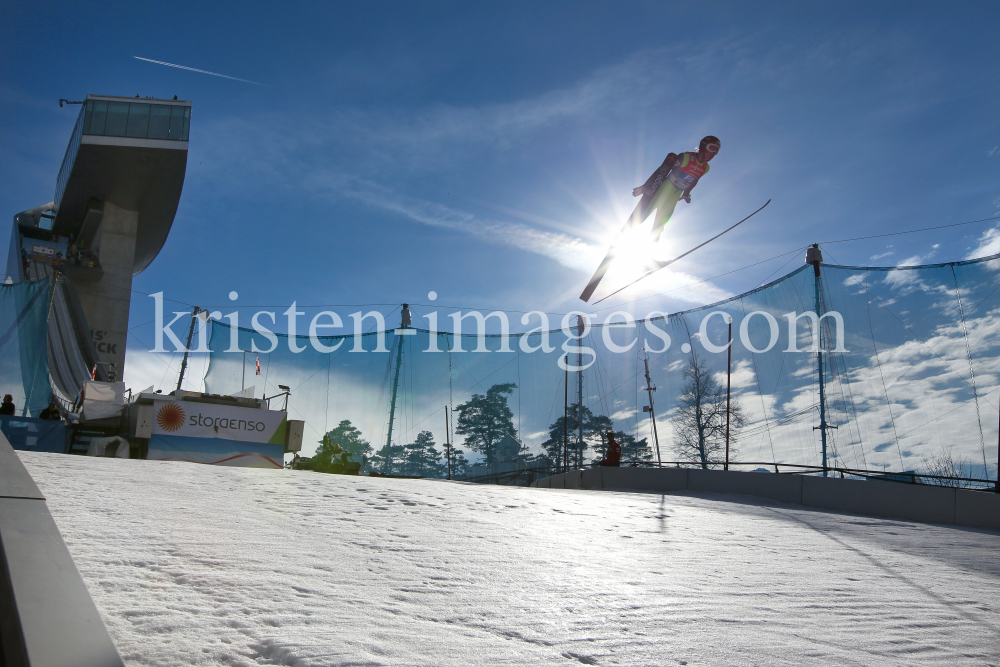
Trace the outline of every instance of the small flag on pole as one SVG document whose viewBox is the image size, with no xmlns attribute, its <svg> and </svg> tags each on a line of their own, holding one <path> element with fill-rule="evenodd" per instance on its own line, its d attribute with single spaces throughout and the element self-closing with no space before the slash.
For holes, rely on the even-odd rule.
<svg viewBox="0 0 1000 667">
<path fill-rule="evenodd" d="M 256 357 L 256 363 L 255 361 L 256 371 L 256 375 L 260 376 L 261 371 L 259 361 L 259 357 Z"/>
</svg>

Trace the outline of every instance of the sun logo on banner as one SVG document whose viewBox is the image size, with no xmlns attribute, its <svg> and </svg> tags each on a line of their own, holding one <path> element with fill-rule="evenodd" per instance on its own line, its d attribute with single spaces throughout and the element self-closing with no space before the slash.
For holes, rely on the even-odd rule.
<svg viewBox="0 0 1000 667">
<path fill-rule="evenodd" d="M 176 431 L 183 426 L 185 419 L 185 413 L 181 407 L 175 403 L 170 403 L 163 405 L 156 416 L 156 421 L 158 426 L 165 431 L 170 432 Z"/>
</svg>

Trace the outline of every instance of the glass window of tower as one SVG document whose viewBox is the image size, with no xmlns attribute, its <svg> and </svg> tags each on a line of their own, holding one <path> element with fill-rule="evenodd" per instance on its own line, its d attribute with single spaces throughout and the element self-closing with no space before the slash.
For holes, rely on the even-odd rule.
<svg viewBox="0 0 1000 667">
<path fill-rule="evenodd" d="M 190 117 L 190 107 L 181 105 L 173 105 L 142 102 L 114 102 L 99 100 L 89 100 L 85 106 L 82 133 L 88 135 L 177 140 L 188 141 Z"/>
</svg>

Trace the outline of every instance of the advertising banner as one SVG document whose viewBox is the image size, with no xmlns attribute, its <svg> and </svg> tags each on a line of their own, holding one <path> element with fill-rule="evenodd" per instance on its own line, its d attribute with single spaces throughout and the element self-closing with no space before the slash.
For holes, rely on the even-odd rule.
<svg viewBox="0 0 1000 667">
<path fill-rule="evenodd" d="M 48 246 L 38 245 L 37 244 L 32 246 L 32 254 L 38 256 L 42 256 L 42 255 L 50 257 L 54 256 L 55 252 L 54 248 Z"/>
<path fill-rule="evenodd" d="M 36 419 L 12 416 L 0 416 L 0 430 L 7 438 L 11 446 L 17 450 L 62 453 L 67 453 L 69 448 L 69 434 L 67 426 L 62 421 Z"/>
<path fill-rule="evenodd" d="M 286 412 L 168 399 L 154 399 L 153 436 L 162 435 L 202 438 L 213 438 L 243 442 L 284 444 Z"/>
<path fill-rule="evenodd" d="M 243 442 L 213 438 L 160 435 L 154 433 L 149 441 L 147 460 L 185 461 L 196 463 L 241 467 L 270 468 L 283 468 L 284 445 Z"/>
</svg>

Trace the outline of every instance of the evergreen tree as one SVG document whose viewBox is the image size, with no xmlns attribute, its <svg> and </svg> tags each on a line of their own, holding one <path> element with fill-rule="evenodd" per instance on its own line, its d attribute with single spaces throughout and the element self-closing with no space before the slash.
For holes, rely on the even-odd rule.
<svg viewBox="0 0 1000 667">
<path fill-rule="evenodd" d="M 675 430 L 674 448 L 680 459 L 701 464 L 702 468 L 720 465 L 725 456 L 726 416 L 726 392 L 710 371 L 705 362 L 692 351 L 688 365 L 684 372 L 685 385 L 678 399 L 678 404 L 672 420 Z M 744 414 L 738 401 L 732 398 L 730 412 L 730 460 L 734 460 L 736 455 L 735 442 L 738 430 L 745 424 Z"/>
<path fill-rule="evenodd" d="M 588 448 L 600 454 L 598 460 L 602 458 L 607 446 L 606 433 L 612 429 L 613 423 L 606 415 L 594 415 L 590 409 L 584 406 L 582 411 L 584 439 L 583 452 L 578 452 L 579 426 L 580 412 L 578 408 L 579 404 L 572 404 L 568 410 L 568 459 L 570 465 L 575 465 L 585 458 Z M 541 444 L 547 466 L 563 467 L 564 427 L 567 419 L 561 416 L 550 426 L 548 439 Z"/>
<path fill-rule="evenodd" d="M 299 465 L 300 469 L 310 470 L 327 473 L 332 472 L 333 458 L 337 457 L 336 465 L 341 465 L 341 459 L 335 452 L 335 445 L 339 445 L 340 449 L 347 452 L 350 456 L 350 462 L 360 463 L 362 454 L 369 454 L 372 450 L 368 442 L 363 439 L 360 430 L 353 426 L 349 420 L 342 420 L 336 428 L 326 433 L 320 442 L 320 446 L 311 458 L 302 458 Z"/>
<path fill-rule="evenodd" d="M 650 461 L 654 453 L 648 444 L 646 437 L 638 441 L 634 436 L 621 431 L 615 431 L 615 437 L 622 449 L 622 454 L 621 458 L 622 462 L 635 462 Z"/>
<path fill-rule="evenodd" d="M 609 417 L 602 415 L 595 415 L 589 423 L 585 422 L 584 427 L 584 439 L 587 444 L 594 452 L 596 456 L 593 462 L 598 462 L 604 458 L 608 445 L 607 433 L 613 430 L 613 423 Z"/>
<path fill-rule="evenodd" d="M 517 386 L 514 382 L 492 385 L 485 395 L 475 394 L 468 401 L 456 407 L 459 417 L 455 433 L 465 435 L 464 444 L 472 450 L 485 454 L 487 466 L 494 462 L 494 445 L 507 433 L 514 435 L 513 414 L 507 403 L 509 396 Z"/>
<path fill-rule="evenodd" d="M 433 434 L 429 431 L 423 431 L 418 434 L 414 443 L 405 445 L 404 450 L 402 470 L 404 475 L 427 477 L 444 477 L 446 473 L 446 467 L 442 460 L 442 454 L 436 449 Z"/>
<path fill-rule="evenodd" d="M 405 474 L 403 471 L 406 460 L 406 447 L 402 445 L 392 445 L 391 444 L 382 447 L 371 459 L 371 463 L 372 469 L 382 474 L 397 475 Z"/>
<path fill-rule="evenodd" d="M 331 449 L 333 444 L 337 444 L 351 456 L 351 461 L 360 462 L 362 455 L 370 455 L 373 451 L 368 441 L 363 439 L 361 431 L 352 425 L 349 420 L 342 420 L 337 427 L 327 433 L 323 443 L 323 448 L 329 447 L 326 442 L 328 437 Z"/>
<path fill-rule="evenodd" d="M 465 458 L 463 450 L 457 449 L 453 447 L 451 451 L 451 475 L 452 479 L 462 479 L 469 476 L 471 472 L 471 466 L 468 460 Z"/>
</svg>

